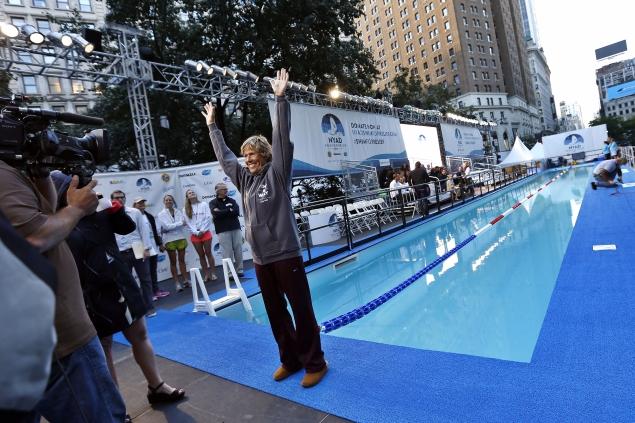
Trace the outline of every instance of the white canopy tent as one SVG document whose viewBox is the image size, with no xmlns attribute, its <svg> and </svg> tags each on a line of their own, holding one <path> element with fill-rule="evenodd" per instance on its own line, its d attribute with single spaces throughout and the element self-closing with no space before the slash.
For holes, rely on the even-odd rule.
<svg viewBox="0 0 635 423">
<path fill-rule="evenodd" d="M 541 142 L 537 142 L 534 146 L 530 151 L 534 161 L 540 161 L 545 159 L 545 155 L 544 148 L 543 144 Z"/>
<path fill-rule="evenodd" d="M 514 144 L 512 149 L 508 155 L 498 166 L 502 168 L 511 166 L 523 163 L 531 162 L 535 160 L 532 155 L 530 151 L 524 144 L 519 137 L 516 137 Z"/>
</svg>

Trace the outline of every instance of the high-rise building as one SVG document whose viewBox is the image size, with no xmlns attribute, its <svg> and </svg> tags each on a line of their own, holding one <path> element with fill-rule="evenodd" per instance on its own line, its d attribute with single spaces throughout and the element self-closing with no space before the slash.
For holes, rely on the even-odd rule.
<svg viewBox="0 0 635 423">
<path fill-rule="evenodd" d="M 502 149 L 508 149 L 515 135 L 528 136 L 541 132 L 538 111 L 533 104 L 534 94 L 527 76 L 528 68 L 526 49 L 517 47 L 524 44 L 524 37 L 517 38 L 523 32 L 517 0 L 499 0 L 506 3 L 505 7 L 496 6 L 489 0 L 407 0 L 366 0 L 364 4 L 364 16 L 357 20 L 359 34 L 365 46 L 371 49 L 380 74 L 377 88 L 382 89 L 390 87 L 391 81 L 406 68 L 412 75 L 419 75 L 425 85 L 439 84 L 448 88 L 455 96 L 453 102 L 460 107 L 473 106 L 480 118 L 497 122 L 496 139 L 508 141 L 499 143 Z M 495 16 L 503 9 L 507 18 L 514 23 L 510 26 Z"/>
<path fill-rule="evenodd" d="M 525 39 L 529 43 L 534 44 L 540 46 L 541 44 L 537 25 L 534 11 L 533 0 L 519 0 L 519 4 L 521 15 Z"/>
<path fill-rule="evenodd" d="M 45 35 L 50 31 L 60 30 L 60 24 L 53 23 L 51 17 L 62 23 L 72 21 L 72 11 L 77 10 L 85 27 L 90 28 L 98 28 L 103 26 L 107 10 L 105 1 L 95 0 L 4 0 L 0 6 L 0 22 L 7 22 L 19 26 L 23 24 L 31 24 Z M 93 84 L 83 81 L 62 78 L 60 72 L 60 77 L 33 75 L 22 75 L 11 82 L 9 88 L 15 93 L 28 95 L 37 98 L 41 97 L 42 101 L 37 101 L 32 105 L 37 105 L 57 111 L 63 111 L 79 113 L 86 113 L 89 108 L 93 106 L 97 98 Z M 20 54 L 20 61 L 29 62 L 35 60 L 29 53 Z M 37 47 L 43 49 L 48 47 Z"/>
<path fill-rule="evenodd" d="M 585 126 L 582 119 L 582 112 L 580 107 L 578 103 L 567 104 L 564 100 L 559 103 L 560 109 L 560 131 L 563 132 L 571 131 L 579 129 L 586 127 Z"/>
<path fill-rule="evenodd" d="M 601 105 L 600 112 L 600 116 L 608 116 L 619 117 L 623 119 L 630 119 L 635 117 L 635 59 L 629 59 L 606 65 L 596 70 L 596 82 L 598 87 Z"/>
</svg>

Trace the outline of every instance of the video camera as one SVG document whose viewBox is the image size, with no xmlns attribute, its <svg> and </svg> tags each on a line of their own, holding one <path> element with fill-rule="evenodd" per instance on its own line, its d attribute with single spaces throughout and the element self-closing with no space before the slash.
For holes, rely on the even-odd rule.
<svg viewBox="0 0 635 423">
<path fill-rule="evenodd" d="M 30 101 L 29 97 L 19 96 L 10 98 L 0 97 L 0 159 L 17 168 L 25 170 L 29 175 L 42 177 L 48 175 L 49 169 L 57 169 L 69 175 L 79 175 L 79 187 L 86 185 L 91 179 L 97 164 L 102 163 L 109 158 L 109 142 L 106 129 L 96 129 L 89 132 L 83 137 L 77 138 L 50 128 L 50 122 L 55 121 L 98 126 L 104 124 L 104 119 L 65 112 L 57 112 L 36 107 L 23 107 L 22 104 Z"/>
</svg>

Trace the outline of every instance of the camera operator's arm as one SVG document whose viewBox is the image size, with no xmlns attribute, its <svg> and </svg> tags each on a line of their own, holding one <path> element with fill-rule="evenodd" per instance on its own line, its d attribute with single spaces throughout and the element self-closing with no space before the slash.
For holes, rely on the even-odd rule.
<svg viewBox="0 0 635 423">
<path fill-rule="evenodd" d="M 25 238 L 41 252 L 47 251 L 66 239 L 66 238 L 81 218 L 94 212 L 98 204 L 97 196 L 93 189 L 97 183 L 93 180 L 83 188 L 77 189 L 79 181 L 78 176 L 73 176 L 67 192 L 67 200 L 68 206 L 61 209 L 52 215 L 48 215 L 43 224 Z M 47 183 L 43 181 L 39 181 L 36 185 L 39 191 L 41 185 L 46 191 Z M 43 196 L 50 195 L 50 192 L 44 192 L 40 191 Z M 48 180 L 48 184 L 52 187 L 52 183 L 49 178 L 42 178 Z M 55 195 L 51 204 L 56 204 Z"/>
<path fill-rule="evenodd" d="M 57 210 L 58 206 L 58 202 L 57 193 L 56 189 L 51 177 L 47 176 L 42 178 L 31 178 L 34 184 L 38 190 L 49 203 L 50 203 L 54 210 Z"/>
</svg>

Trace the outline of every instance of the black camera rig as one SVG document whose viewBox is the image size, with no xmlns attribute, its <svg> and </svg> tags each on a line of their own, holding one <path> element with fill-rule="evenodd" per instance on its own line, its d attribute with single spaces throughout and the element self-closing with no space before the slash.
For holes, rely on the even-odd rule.
<svg viewBox="0 0 635 423">
<path fill-rule="evenodd" d="M 64 112 L 58 112 L 37 107 L 24 107 L 23 103 L 28 103 L 30 99 L 24 96 L 14 96 L 10 98 L 0 97 L 0 159 L 14 167 L 24 170 L 31 176 L 46 176 L 51 169 L 57 169 L 67 174 L 79 175 L 80 186 L 87 185 L 95 171 L 97 165 L 109 159 L 109 142 L 106 130 L 96 129 L 88 132 L 81 138 L 73 137 L 66 133 L 54 130 L 50 126 L 51 122 L 60 122 L 99 126 L 104 124 L 103 119 L 94 117 Z"/>
</svg>

